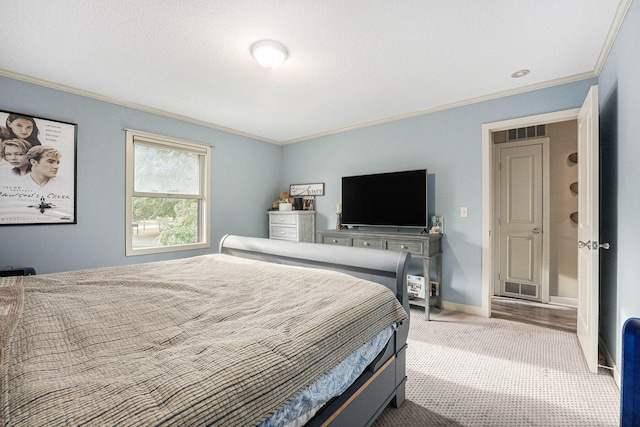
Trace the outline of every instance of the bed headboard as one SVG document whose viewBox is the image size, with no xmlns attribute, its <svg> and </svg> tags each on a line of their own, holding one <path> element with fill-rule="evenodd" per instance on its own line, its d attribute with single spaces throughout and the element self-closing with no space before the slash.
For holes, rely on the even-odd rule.
<svg viewBox="0 0 640 427">
<path fill-rule="evenodd" d="M 410 253 L 316 244 L 301 242 L 291 242 L 261 238 L 226 235 L 220 241 L 219 252 L 240 257 L 290 265 L 335 270 L 385 285 L 392 290 L 408 313 L 409 307 L 406 283 L 406 275 L 408 263 L 410 259 Z"/>
</svg>

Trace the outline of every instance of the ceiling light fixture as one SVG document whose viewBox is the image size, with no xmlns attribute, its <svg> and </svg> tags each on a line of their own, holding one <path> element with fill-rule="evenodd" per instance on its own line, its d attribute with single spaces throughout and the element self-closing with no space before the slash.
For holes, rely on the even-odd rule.
<svg viewBox="0 0 640 427">
<path fill-rule="evenodd" d="M 281 65 L 288 57 L 288 51 L 283 45 L 277 42 L 265 40 L 266 41 L 260 41 L 254 44 L 251 49 L 252 54 L 261 66 L 265 68 L 275 68 Z"/>
<path fill-rule="evenodd" d="M 522 70 L 517 71 L 512 74 L 511 75 L 512 78 L 520 78 L 525 76 L 529 74 L 530 70 L 526 69 L 522 69 Z"/>
</svg>

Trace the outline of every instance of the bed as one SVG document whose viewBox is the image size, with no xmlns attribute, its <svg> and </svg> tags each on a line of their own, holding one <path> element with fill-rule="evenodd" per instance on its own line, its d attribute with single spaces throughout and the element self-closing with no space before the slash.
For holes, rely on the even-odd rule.
<svg viewBox="0 0 640 427">
<path fill-rule="evenodd" d="M 1 399 L 3 425 L 190 425 L 248 426 L 252 425 L 369 426 L 389 403 L 397 407 L 404 401 L 406 340 L 409 326 L 409 310 L 405 279 L 409 253 L 336 247 L 227 235 L 221 240 L 218 253 L 174 260 L 25 277 L 0 278 L 0 337 L 2 366 Z M 306 399 L 320 390 L 320 402 Z M 334 387 L 334 397 L 325 390 Z"/>
</svg>

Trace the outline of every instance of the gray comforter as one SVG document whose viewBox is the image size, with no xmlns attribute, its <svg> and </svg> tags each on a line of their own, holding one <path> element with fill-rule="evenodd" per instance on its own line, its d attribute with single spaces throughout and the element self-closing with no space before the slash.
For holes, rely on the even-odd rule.
<svg viewBox="0 0 640 427">
<path fill-rule="evenodd" d="M 386 327 L 404 319 L 407 315 L 390 290 L 382 286 L 339 273 L 269 264 L 216 254 L 177 260 L 18 278 L 3 278 L 0 287 L 0 331 L 2 367 L 1 399 L 3 424 L 19 426 L 54 425 L 236 425 L 257 425 L 320 376 Z"/>
</svg>

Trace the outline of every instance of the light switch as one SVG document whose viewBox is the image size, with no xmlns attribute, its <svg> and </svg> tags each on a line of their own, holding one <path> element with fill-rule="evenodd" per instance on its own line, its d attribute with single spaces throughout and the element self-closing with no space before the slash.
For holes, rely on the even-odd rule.
<svg viewBox="0 0 640 427">
<path fill-rule="evenodd" d="M 468 217 L 468 208 L 466 207 L 461 207 L 460 210 L 460 217 L 464 218 Z"/>
</svg>

